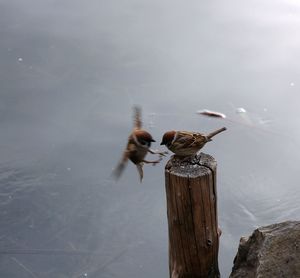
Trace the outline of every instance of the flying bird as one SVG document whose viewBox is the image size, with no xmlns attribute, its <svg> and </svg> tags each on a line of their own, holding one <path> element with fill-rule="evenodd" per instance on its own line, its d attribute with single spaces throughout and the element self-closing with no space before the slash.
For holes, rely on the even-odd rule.
<svg viewBox="0 0 300 278">
<path fill-rule="evenodd" d="M 133 130 L 129 136 L 126 148 L 123 153 L 122 157 L 116 168 L 114 169 L 113 174 L 117 180 L 121 176 L 128 161 L 129 160 L 135 164 L 137 168 L 140 178 L 141 182 L 143 178 L 143 164 L 145 163 L 154 165 L 160 162 L 167 152 L 161 152 L 150 149 L 152 142 L 155 142 L 150 133 L 143 129 L 142 130 L 141 109 L 135 106 L 133 109 L 134 111 L 134 126 Z M 152 161 L 144 160 L 148 152 L 152 154 L 159 154 L 159 159 Z"/>
</svg>

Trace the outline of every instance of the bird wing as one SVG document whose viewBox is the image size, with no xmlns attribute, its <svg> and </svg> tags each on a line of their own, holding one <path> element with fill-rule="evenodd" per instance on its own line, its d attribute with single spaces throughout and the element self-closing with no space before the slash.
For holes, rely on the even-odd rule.
<svg viewBox="0 0 300 278">
<path fill-rule="evenodd" d="M 123 155 L 120 161 L 117 166 L 113 171 L 113 176 L 117 179 L 119 179 L 124 170 L 129 158 L 129 152 L 127 148 L 123 153 Z"/>
<path fill-rule="evenodd" d="M 137 129 L 141 129 L 142 127 L 141 112 L 141 108 L 137 106 L 135 106 L 133 107 L 134 117 L 134 128 Z"/>
<path fill-rule="evenodd" d="M 182 148 L 187 148 L 192 147 L 199 144 L 201 142 L 205 141 L 205 139 L 206 137 L 200 133 L 184 131 L 179 131 L 181 132 L 178 132 L 176 139 L 177 142 L 182 144 L 181 147 Z"/>
</svg>

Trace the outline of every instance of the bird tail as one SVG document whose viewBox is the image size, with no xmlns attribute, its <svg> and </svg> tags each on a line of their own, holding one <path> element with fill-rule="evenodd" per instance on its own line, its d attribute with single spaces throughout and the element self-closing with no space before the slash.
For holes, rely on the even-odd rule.
<svg viewBox="0 0 300 278">
<path fill-rule="evenodd" d="M 139 129 L 143 128 L 142 127 L 141 112 L 141 108 L 139 106 L 135 106 L 133 107 L 134 119 L 134 128 Z"/>
<path fill-rule="evenodd" d="M 218 134 L 226 130 L 226 127 L 222 127 L 224 128 L 221 128 L 208 134 L 207 137 L 209 140 L 210 141 L 212 137 L 213 137 Z"/>
</svg>

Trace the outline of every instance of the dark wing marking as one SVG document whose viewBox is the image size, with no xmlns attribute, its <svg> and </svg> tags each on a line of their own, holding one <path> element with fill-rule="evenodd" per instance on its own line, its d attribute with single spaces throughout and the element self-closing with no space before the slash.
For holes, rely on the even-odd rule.
<svg viewBox="0 0 300 278">
<path fill-rule="evenodd" d="M 192 133 L 183 131 L 179 133 L 177 139 L 176 137 L 176 141 L 177 141 L 182 144 L 181 148 L 187 148 L 193 146 L 197 140 L 199 135 L 198 133 Z"/>
<path fill-rule="evenodd" d="M 208 141 L 205 135 L 198 133 L 195 132 L 193 133 L 185 131 L 180 131 L 182 132 L 179 132 L 177 137 L 176 140 L 177 142 L 182 144 L 183 145 L 177 147 L 184 148 L 192 148 L 203 145 L 204 144 Z"/>
</svg>

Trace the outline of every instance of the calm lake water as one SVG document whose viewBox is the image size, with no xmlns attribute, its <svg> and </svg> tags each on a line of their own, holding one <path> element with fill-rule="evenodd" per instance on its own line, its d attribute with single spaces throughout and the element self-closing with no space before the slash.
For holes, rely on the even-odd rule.
<svg viewBox="0 0 300 278">
<path fill-rule="evenodd" d="M 300 188 L 299 184 L 300 142 L 299 110 L 300 92 L 300 4 L 297 0 L 229 1 L 158 1 L 124 0 L 120 1 L 38 0 L 1 0 L 0 5 L 0 210 L 0 269 L 2 278 L 74 278 L 78 277 L 109 278 L 139 278 L 168 277 L 168 248 L 166 206 L 164 183 L 164 166 L 168 158 L 156 166 L 146 166 L 144 181 L 140 185 L 135 167 L 130 163 L 118 183 L 110 180 L 110 173 L 118 162 L 132 126 L 132 105 L 139 104 L 143 109 L 144 125 L 158 142 L 165 130 L 175 129 L 207 132 L 225 125 L 229 129 L 217 137 L 202 150 L 218 160 L 218 194 L 219 222 L 222 232 L 219 261 L 222 277 L 228 277 L 241 235 L 248 235 L 258 226 L 286 220 L 300 220 Z M 202 109 L 216 110 L 226 114 L 227 119 L 213 119 L 195 114 Z"/>
</svg>

